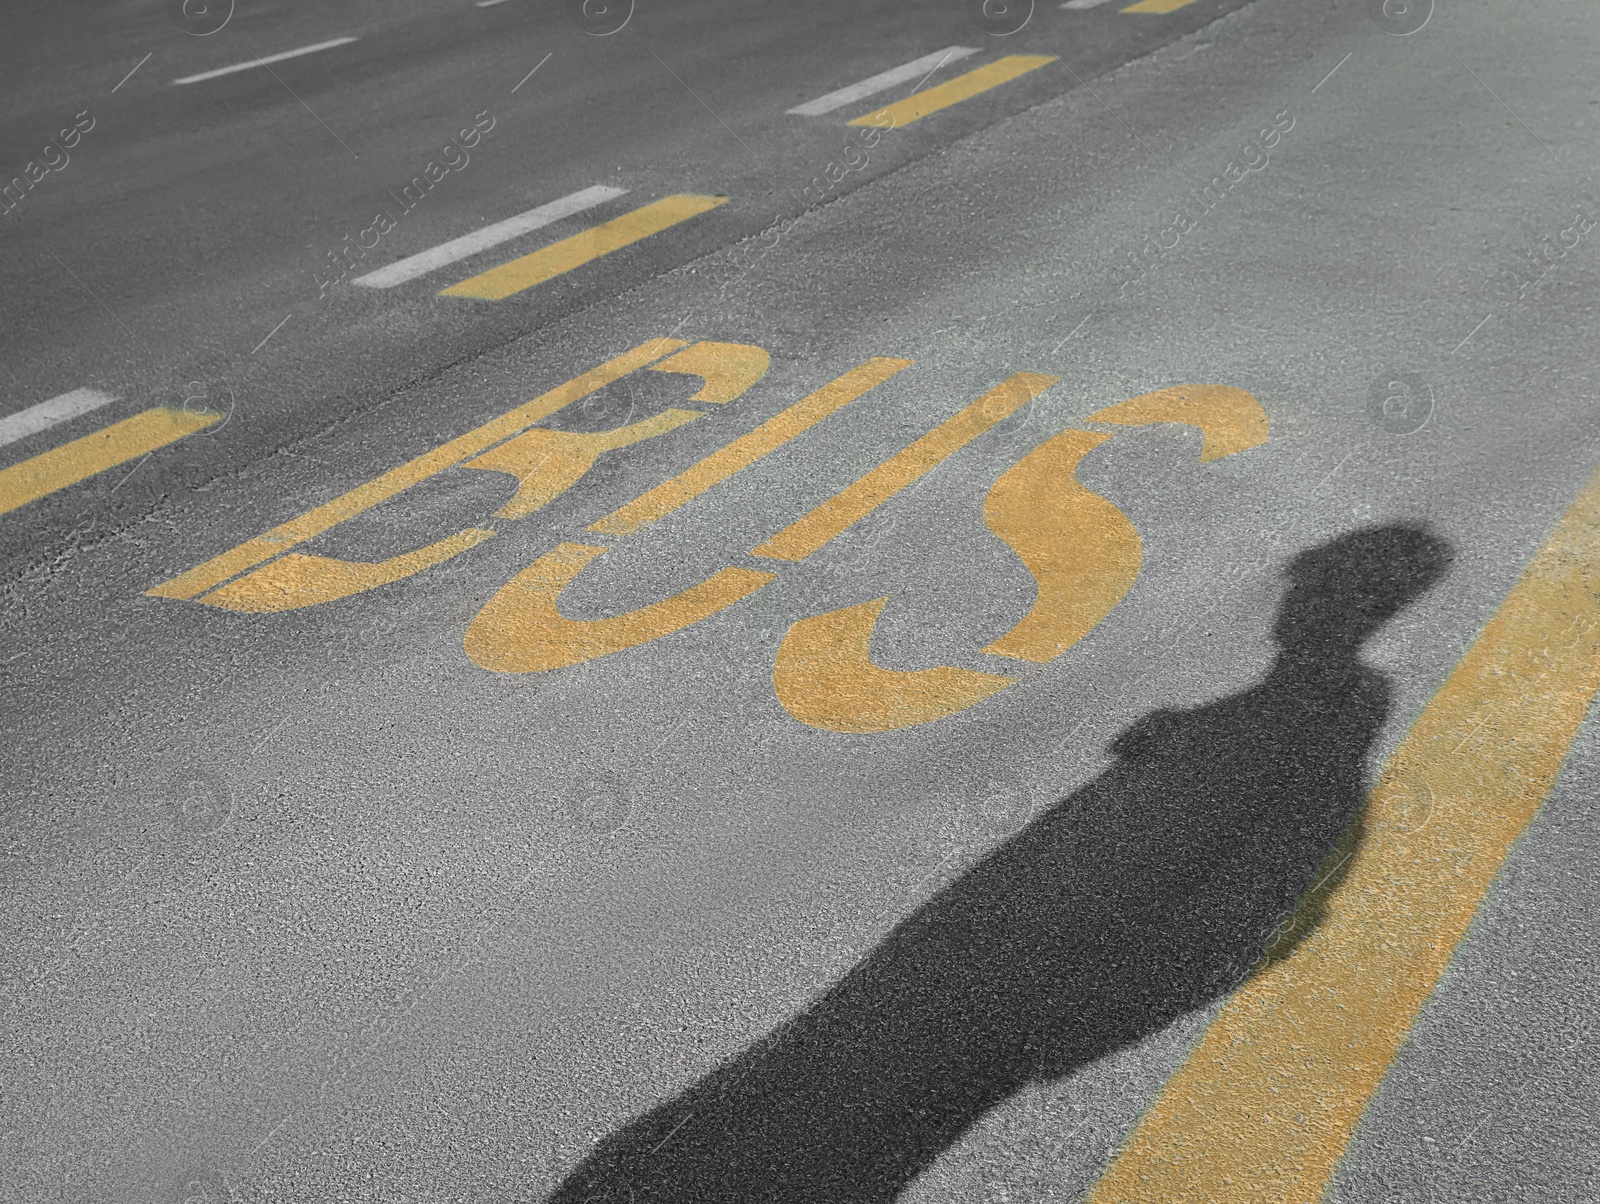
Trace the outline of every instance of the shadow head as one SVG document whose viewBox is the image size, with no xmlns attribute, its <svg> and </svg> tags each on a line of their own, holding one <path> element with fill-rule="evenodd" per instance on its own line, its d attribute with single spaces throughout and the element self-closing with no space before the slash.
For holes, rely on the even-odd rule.
<svg viewBox="0 0 1600 1204">
<path fill-rule="evenodd" d="M 1351 651 L 1446 574 L 1455 560 L 1452 545 L 1420 523 L 1396 523 L 1358 529 L 1295 556 L 1286 570 L 1289 586 L 1274 627 L 1274 638 L 1287 651 L 1310 654 Z"/>
</svg>

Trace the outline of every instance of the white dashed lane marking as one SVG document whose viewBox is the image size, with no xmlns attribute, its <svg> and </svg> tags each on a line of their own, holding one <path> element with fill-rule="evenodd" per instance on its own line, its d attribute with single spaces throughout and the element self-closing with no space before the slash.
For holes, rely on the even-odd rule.
<svg viewBox="0 0 1600 1204">
<path fill-rule="evenodd" d="M 80 388 L 42 402 L 0 419 L 0 446 L 4 446 L 45 430 L 58 424 L 100 408 L 116 400 L 113 396 L 88 388 Z"/>
<path fill-rule="evenodd" d="M 483 228 L 354 279 L 352 283 L 372 288 L 393 287 L 460 260 L 625 194 L 628 190 L 611 186 L 595 185 Z"/>
<path fill-rule="evenodd" d="M 976 48 L 952 46 L 883 72 L 787 110 L 790 115 L 820 116 L 903 83 L 916 81 L 941 66 L 976 53 Z"/>
<path fill-rule="evenodd" d="M 355 42 L 358 38 L 347 36 L 275 54 L 181 78 L 171 81 L 176 85 L 187 85 L 297 57 Z"/>
</svg>

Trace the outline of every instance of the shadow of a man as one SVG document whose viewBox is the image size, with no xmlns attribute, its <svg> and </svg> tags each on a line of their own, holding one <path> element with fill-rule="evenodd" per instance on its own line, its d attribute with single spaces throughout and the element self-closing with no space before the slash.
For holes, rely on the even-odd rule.
<svg viewBox="0 0 1600 1204">
<path fill-rule="evenodd" d="M 1032 1081 L 1058 1079 L 1230 991 L 1279 934 L 1272 953 L 1281 956 L 1285 924 L 1335 849 L 1358 839 L 1365 758 L 1389 710 L 1388 681 L 1358 657 L 1361 643 L 1448 570 L 1450 546 L 1421 526 L 1398 524 L 1358 530 L 1296 556 L 1273 633 L 1280 650 L 1265 679 L 1248 690 L 1190 710 L 1156 710 L 1115 740 L 1116 764 L 994 850 L 899 925 L 875 950 L 801 1014 L 685 1091 L 610 1135 L 552 1195 L 553 1203 L 750 1204 L 757 1201 L 880 1204 L 890 1201 L 986 1112 Z"/>
</svg>

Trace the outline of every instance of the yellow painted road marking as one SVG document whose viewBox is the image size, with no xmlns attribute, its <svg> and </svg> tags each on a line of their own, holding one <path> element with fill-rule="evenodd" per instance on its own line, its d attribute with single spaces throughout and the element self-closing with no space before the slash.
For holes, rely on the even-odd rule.
<svg viewBox="0 0 1600 1204">
<path fill-rule="evenodd" d="M 1507 854 L 1546 798 L 1600 684 L 1600 476 L 1597 470 L 1402 741 L 1367 800 L 1362 839 L 1346 876 L 1325 902 L 1325 917 L 1283 960 L 1262 969 L 1224 1006 L 1183 1067 L 1173 1076 L 1089 1196 L 1097 1204 L 1130 1201 L 1260 1202 L 1313 1204 L 1321 1199 L 1361 1115 L 1458 946 Z M 1408 821 L 1417 796 L 1434 798 L 1433 818 L 1417 831 Z"/>
<path fill-rule="evenodd" d="M 1203 434 L 1201 462 L 1209 462 L 1265 443 L 1269 433 L 1268 418 L 1256 398 L 1246 391 L 1232 386 L 1200 384 L 1176 386 L 1151 392 L 1105 408 L 1090 415 L 1088 421 L 1126 425 L 1173 423 L 1196 426 Z"/>
<path fill-rule="evenodd" d="M 779 649 L 773 671 L 774 692 L 785 709 L 798 720 L 818 729 L 852 733 L 882 733 L 934 721 L 964 711 L 1021 679 L 945 666 L 921 670 L 901 671 L 881 669 L 870 660 L 870 644 L 875 625 L 888 598 L 880 598 L 800 620 L 791 625 Z"/>
<path fill-rule="evenodd" d="M 952 61 L 978 53 L 976 47 L 952 46 L 915 59 L 787 110 L 787 114 L 813 116 L 820 116 L 901 84 L 925 79 Z"/>
<path fill-rule="evenodd" d="M 1103 620 L 1132 588 L 1143 561 L 1138 530 L 1116 505 L 1080 485 L 1075 475 L 1082 458 L 1113 435 L 1070 429 L 1041 443 L 997 479 L 983 502 L 984 523 L 1018 556 L 1037 583 L 1034 607 L 1011 630 L 982 649 L 987 653 L 1043 663 L 1057 659 Z M 773 675 L 775 695 L 792 717 L 819 729 L 857 733 L 880 733 L 935 721 L 966 710 L 1020 679 L 944 666 L 908 671 L 884 669 L 871 662 L 870 645 L 885 598 L 802 619 L 791 626 L 779 649 Z M 1198 385 L 1161 390 L 1099 411 L 1094 418 L 1115 423 L 1179 422 L 1200 427 L 1205 439 L 1203 459 L 1215 459 L 1266 441 L 1266 416 L 1252 395 L 1231 387 Z"/>
<path fill-rule="evenodd" d="M 761 379 L 770 368 L 770 352 L 756 345 L 700 341 L 649 368 L 653 371 L 701 376 L 706 384 L 688 400 L 725 404 L 739 397 Z"/>
<path fill-rule="evenodd" d="M 441 291 L 439 295 L 496 300 L 516 294 L 726 203 L 729 197 L 677 194 L 655 202 L 468 279 Z"/>
<path fill-rule="evenodd" d="M 241 613 L 274 613 L 323 603 L 390 584 L 437 565 L 494 536 L 495 532 L 484 528 L 470 528 L 420 549 L 379 562 L 361 562 L 292 552 L 239 579 L 227 583 L 200 600 L 206 604 Z"/>
<path fill-rule="evenodd" d="M 1140 0 L 1140 2 L 1120 10 L 1121 13 L 1156 14 L 1164 14 L 1177 10 L 1195 1 L 1193 0 Z"/>
<path fill-rule="evenodd" d="M 463 644 L 473 663 L 497 672 L 531 672 L 574 665 L 653 640 L 715 614 L 776 579 L 773 574 L 729 567 L 670 598 L 619 616 L 598 620 L 569 620 L 558 611 L 562 591 L 605 548 L 564 542 L 519 573 L 491 599 L 470 624 Z M 781 534 L 792 554 L 782 558 L 801 559 L 1061 378 L 1018 372 Z M 830 383 L 665 485 L 674 487 L 635 511 L 649 494 L 594 525 L 631 531 L 707 489 L 908 365 L 909 361 L 875 358 Z M 1005 685 L 1013 679 L 942 668 L 921 680 L 938 679 L 937 695 L 951 695 L 948 682 L 968 678 Z M 885 680 L 903 680 L 907 675 L 874 669 L 866 655 L 876 611 L 866 618 L 856 677 L 875 673 Z M 959 711 L 979 700 L 971 696 L 953 707 Z M 804 680 L 808 671 L 803 664 L 796 672 Z M 839 730 L 889 730 L 863 727 Z"/>
<path fill-rule="evenodd" d="M 157 406 L 0 471 L 0 515 L 110 468 L 142 456 L 221 420 L 222 414 Z"/>
<path fill-rule="evenodd" d="M 247 613 L 268 613 L 317 605 L 388 585 L 438 565 L 496 534 L 492 530 L 472 527 L 423 548 L 379 562 L 355 561 L 291 552 L 202 597 L 205 604 Z M 604 453 L 660 436 L 705 416 L 703 412 L 671 408 L 645 420 L 599 432 L 578 432 L 531 428 L 464 463 L 465 468 L 506 473 L 519 479 L 518 492 L 496 512 L 494 517 L 514 522 L 536 512 L 577 483 Z M 706 383 L 693 399 L 726 404 L 746 392 L 767 370 L 770 355 L 763 349 L 751 345 L 699 342 L 650 367 L 655 371 L 701 376 Z"/>
<path fill-rule="evenodd" d="M 1142 565 L 1142 545 L 1137 530 L 1119 507 L 1081 485 L 1074 475 L 1083 455 L 1113 436 L 1071 429 L 1041 444 L 998 478 L 984 501 L 983 514 L 987 527 L 1019 556 L 1036 581 L 1037 593 L 1033 608 L 1008 632 L 982 650 L 988 653 L 1043 663 L 1055 660 L 1103 620 L 1130 590 Z"/>
<path fill-rule="evenodd" d="M 654 522 L 760 459 L 911 364 L 909 360 L 875 357 L 829 383 L 689 468 L 589 526 L 589 531 L 624 536 Z"/>
<path fill-rule="evenodd" d="M 188 600 L 382 502 L 436 474 L 483 451 L 629 373 L 687 345 L 683 340 L 653 339 L 352 490 L 145 592 L 150 596 Z"/>
<path fill-rule="evenodd" d="M 1034 608 L 1009 632 L 982 650 L 987 653 L 1046 663 L 1060 656 L 1104 619 L 1133 585 L 1143 560 L 1139 534 L 1119 508 L 1081 485 L 1074 474 L 1083 456 L 1110 436 L 1069 430 L 1037 447 L 995 482 L 984 502 L 985 524 L 1018 555 L 1035 579 L 1037 592 Z M 1203 435 L 1201 462 L 1208 462 L 1263 444 L 1268 438 L 1268 419 L 1256 398 L 1240 388 L 1218 385 L 1183 385 L 1151 392 L 1097 411 L 1088 420 L 1123 425 L 1174 423 L 1196 426 Z"/>
<path fill-rule="evenodd" d="M 534 427 L 464 464 L 465 468 L 501 472 L 519 478 L 518 492 L 494 514 L 496 518 L 516 520 L 538 511 L 572 486 L 590 470 L 602 454 L 653 438 L 705 417 L 705 412 L 674 408 L 621 427 L 595 432 L 561 431 Z"/>
<path fill-rule="evenodd" d="M 392 288 L 576 214 L 626 194 L 626 189 L 603 185 L 594 185 L 488 226 L 352 279 L 352 284 L 370 288 Z"/>
<path fill-rule="evenodd" d="M 1055 61 L 1056 55 L 1010 55 L 849 122 L 851 126 L 901 127 L 991 89 Z"/>
<path fill-rule="evenodd" d="M 1060 376 L 1018 372 L 752 551 L 752 555 L 796 561 L 803 560 L 954 453 L 1060 380 Z"/>
<path fill-rule="evenodd" d="M 496 534 L 493 530 L 471 527 L 423 548 L 379 562 L 365 562 L 291 552 L 205 595 L 203 603 L 243 613 L 270 613 L 316 605 L 387 585 L 439 565 Z M 467 468 L 501 472 L 519 479 L 518 492 L 494 516 L 516 521 L 538 510 L 578 481 L 603 453 L 663 434 L 705 416 L 702 412 L 672 408 L 650 418 L 603 432 L 574 432 L 532 428 L 462 465 Z"/>
<path fill-rule="evenodd" d="M 477 614 L 463 637 L 467 656 L 482 668 L 503 673 L 541 671 L 578 664 L 660 638 L 721 611 L 776 579 L 774 574 L 738 568 L 725 568 L 704 581 L 666 599 L 618 616 L 596 620 L 573 620 L 562 615 L 557 607 L 562 591 L 591 561 L 609 549 L 564 542 L 513 577 Z"/>
</svg>

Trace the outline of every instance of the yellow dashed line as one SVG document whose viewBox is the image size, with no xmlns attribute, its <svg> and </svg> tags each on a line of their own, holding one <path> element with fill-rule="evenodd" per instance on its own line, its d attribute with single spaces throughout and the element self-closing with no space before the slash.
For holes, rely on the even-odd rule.
<svg viewBox="0 0 1600 1204">
<path fill-rule="evenodd" d="M 1121 13 L 1154 14 L 1167 14 L 1191 3 L 1195 0 L 1140 0 L 1140 2 L 1120 10 Z"/>
<path fill-rule="evenodd" d="M 1089 1197 L 1093 1204 L 1134 1201 L 1312 1204 L 1320 1200 L 1365 1108 L 1469 927 L 1501 863 L 1547 797 L 1600 682 L 1600 477 L 1597 470 L 1401 743 L 1366 801 L 1364 832 L 1346 877 L 1325 903 L 1324 919 L 1281 962 L 1258 971 L 1222 1009 L 1182 1068 L 1173 1076 Z M 1418 830 L 1414 812 L 1417 798 L 1432 799 L 1432 816 Z"/>
<path fill-rule="evenodd" d="M 870 126 L 898 128 L 986 91 L 1055 61 L 1058 56 L 1042 55 L 1010 55 L 849 122 L 853 126 Z"/>
<path fill-rule="evenodd" d="M 728 197 L 677 193 L 468 279 L 441 291 L 439 295 L 496 300 L 511 296 L 726 203 Z"/>
<path fill-rule="evenodd" d="M 0 514 L 7 513 L 53 492 L 148 453 L 219 421 L 222 414 L 158 407 L 143 412 L 0 471 Z"/>
</svg>

